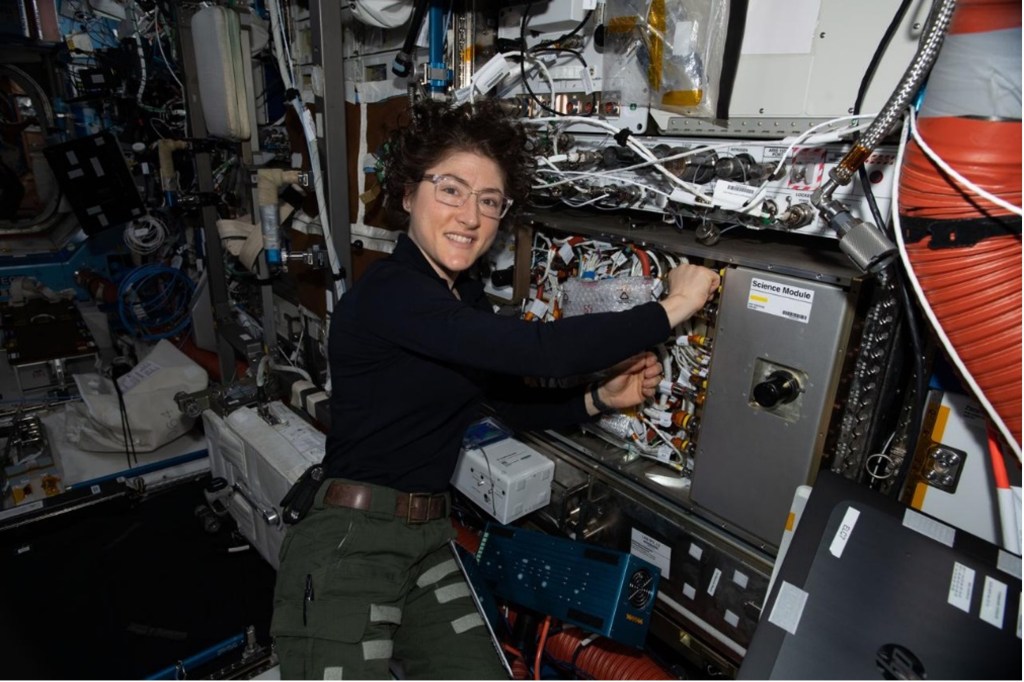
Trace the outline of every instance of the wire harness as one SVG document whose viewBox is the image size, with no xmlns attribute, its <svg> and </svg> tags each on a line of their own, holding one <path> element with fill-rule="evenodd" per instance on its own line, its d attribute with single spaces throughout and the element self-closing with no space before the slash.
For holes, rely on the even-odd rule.
<svg viewBox="0 0 1024 682">
<path fill-rule="evenodd" d="M 176 336 L 188 328 L 191 324 L 190 305 L 195 286 L 191 279 L 180 270 L 159 264 L 147 264 L 134 269 L 119 284 L 118 311 L 121 322 L 128 331 L 144 340 L 153 341 Z"/>
</svg>

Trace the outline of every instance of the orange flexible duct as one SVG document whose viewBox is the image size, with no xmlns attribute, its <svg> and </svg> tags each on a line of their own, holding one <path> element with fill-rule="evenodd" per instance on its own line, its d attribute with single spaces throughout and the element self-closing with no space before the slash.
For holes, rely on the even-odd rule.
<svg viewBox="0 0 1024 682">
<path fill-rule="evenodd" d="M 187 356 L 203 368 L 208 374 L 211 380 L 218 382 L 222 381 L 219 362 L 217 354 L 198 347 L 189 335 L 184 338 L 179 345 L 179 349 Z M 245 361 L 236 359 L 235 364 L 235 378 L 242 377 L 248 369 L 248 365 Z"/>
<path fill-rule="evenodd" d="M 606 639 L 599 639 L 587 646 L 580 648 L 582 642 L 590 635 L 576 628 L 571 628 L 549 637 L 545 647 L 546 653 L 556 659 L 565 662 L 575 662 L 575 667 L 594 679 L 609 680 L 667 680 L 678 679 L 641 652 Z"/>
<path fill-rule="evenodd" d="M 530 679 L 530 675 L 528 667 L 524 659 L 522 652 L 507 644 L 503 643 L 503 649 L 506 653 L 514 679 L 519 680 L 525 680 Z"/>
<path fill-rule="evenodd" d="M 520 680 L 526 680 L 530 679 L 528 669 L 524 661 L 519 658 L 513 658 L 510 664 L 513 675 L 513 679 Z"/>
<path fill-rule="evenodd" d="M 534 680 L 541 680 L 542 657 L 552 621 L 552 617 L 549 615 L 544 619 L 537 645 L 537 649 L 535 657 L 534 668 Z"/>
<path fill-rule="evenodd" d="M 1012 436 L 1021 444 L 1022 309 L 1020 220 L 1004 208 L 969 192 L 932 162 L 911 139 L 901 169 L 898 210 L 907 239 L 907 255 L 931 309 L 963 363 Z M 1021 157 L 1020 82 L 1000 68 L 1008 58 L 1007 36 L 1015 36 L 1017 56 L 1020 52 L 1020 34 L 1008 30 L 1021 27 L 1020 0 L 962 0 L 957 5 L 948 36 L 933 69 L 918 124 L 920 135 L 943 160 L 965 177 L 997 197 L 1017 206 L 1021 205 Z M 1014 89 L 1017 111 L 1011 115 L 999 110 L 999 95 L 1008 84 Z"/>
</svg>

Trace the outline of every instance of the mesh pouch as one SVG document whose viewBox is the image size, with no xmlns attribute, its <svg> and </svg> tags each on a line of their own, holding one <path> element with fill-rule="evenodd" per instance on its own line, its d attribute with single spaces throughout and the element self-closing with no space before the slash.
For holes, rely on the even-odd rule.
<svg viewBox="0 0 1024 682">
<path fill-rule="evenodd" d="M 595 280 L 569 279 L 561 286 L 561 305 L 563 316 L 568 317 L 592 313 L 622 311 L 655 300 L 653 291 L 656 280 L 650 277 L 618 277 L 609 279 Z"/>
</svg>

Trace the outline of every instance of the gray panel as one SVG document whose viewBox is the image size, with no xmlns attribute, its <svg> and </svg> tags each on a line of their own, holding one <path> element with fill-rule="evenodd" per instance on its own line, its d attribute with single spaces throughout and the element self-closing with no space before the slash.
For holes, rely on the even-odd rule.
<svg viewBox="0 0 1024 682">
<path fill-rule="evenodd" d="M 846 291 L 834 285 L 746 268 L 735 268 L 725 274 L 691 491 L 691 501 L 720 519 L 774 547 L 779 544 L 796 487 L 809 482 L 816 473 L 831 411 L 852 312 Z M 754 400 L 754 388 L 775 372 L 784 372 L 798 381 L 800 389 L 790 402 L 781 402 L 773 407 L 763 407 Z"/>
<path fill-rule="evenodd" d="M 772 138 L 795 134 L 825 120 L 852 113 L 861 79 L 889 20 L 895 15 L 899 3 L 894 0 L 822 0 L 814 2 L 763 0 L 748 11 L 743 47 L 739 57 L 727 120 L 703 120 L 656 112 L 660 128 L 670 134 Z M 891 39 L 865 93 L 862 112 L 876 112 L 884 104 L 915 53 L 930 3 L 915 0 Z M 777 21 L 759 23 L 761 10 L 777 15 L 797 13 L 801 16 L 776 17 Z"/>
</svg>

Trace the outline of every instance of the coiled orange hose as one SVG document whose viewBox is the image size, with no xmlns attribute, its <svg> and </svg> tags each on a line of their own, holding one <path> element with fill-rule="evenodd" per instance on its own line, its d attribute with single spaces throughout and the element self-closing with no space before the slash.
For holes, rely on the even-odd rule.
<svg viewBox="0 0 1024 682">
<path fill-rule="evenodd" d="M 927 240 L 907 246 L 908 256 L 936 315 L 964 363 L 1019 443 L 1021 438 L 1021 376 L 1022 368 L 1021 353 L 1022 333 L 1021 264 L 1022 252 L 1020 240 L 1008 236 L 986 240 L 967 249 L 929 250 Z"/>
<path fill-rule="evenodd" d="M 669 680 L 677 678 L 666 671 L 649 657 L 641 652 L 605 639 L 600 639 L 582 648 L 577 654 L 577 649 L 589 635 L 579 629 L 571 628 L 549 637 L 545 649 L 547 653 L 555 659 L 567 662 L 575 661 L 575 667 L 595 679 L 610 680 Z"/>
<path fill-rule="evenodd" d="M 933 249 L 930 235 L 907 245 L 907 256 L 935 316 L 968 371 L 1016 441 L 1021 444 L 1022 247 L 1019 233 L 988 237 L 972 245 Z M 949 35 L 933 71 L 926 98 L 941 96 L 943 107 L 962 107 L 962 111 L 923 112 L 918 127 L 921 137 L 952 167 L 988 192 L 1017 206 L 1021 205 L 1021 122 L 992 113 L 991 118 L 979 118 L 974 109 L 985 99 L 966 92 L 947 92 L 950 83 L 977 83 L 976 74 L 1005 56 L 996 37 L 1000 31 L 1021 26 L 1020 2 L 1011 0 L 961 0 L 953 17 Z M 907 146 L 899 184 L 899 214 L 903 219 L 924 218 L 934 220 L 954 232 L 971 230 L 973 222 L 1002 219 L 1011 214 L 1006 209 L 968 192 L 940 170 L 912 140 Z M 1007 80 L 989 66 L 993 83 Z M 970 36 L 970 43 L 958 41 L 958 36 Z M 1015 101 L 1021 101 L 1018 81 Z"/>
</svg>

